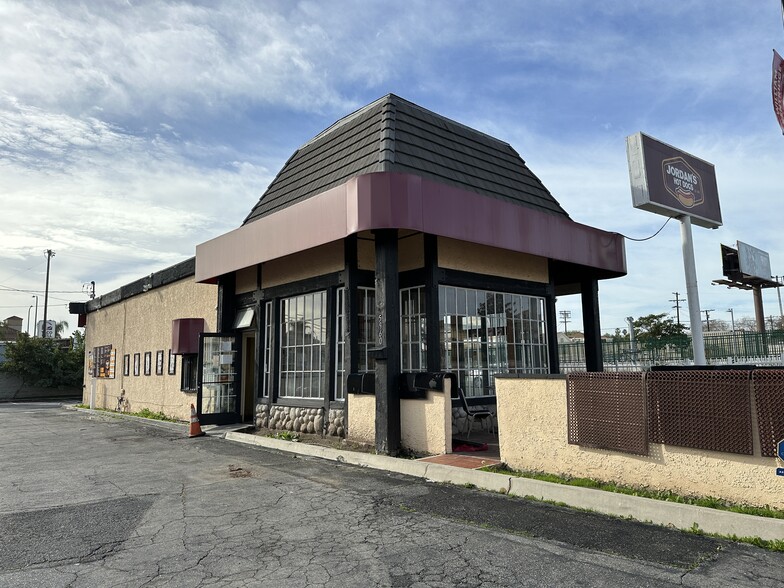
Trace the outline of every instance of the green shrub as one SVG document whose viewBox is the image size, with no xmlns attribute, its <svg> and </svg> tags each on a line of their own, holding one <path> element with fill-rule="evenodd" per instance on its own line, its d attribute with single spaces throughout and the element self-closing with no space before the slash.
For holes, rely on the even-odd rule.
<svg viewBox="0 0 784 588">
<path fill-rule="evenodd" d="M 0 366 L 0 370 L 21 377 L 25 384 L 43 388 L 74 387 L 81 388 L 83 384 L 84 364 L 84 342 L 82 334 L 76 330 L 73 339 L 73 345 L 66 350 L 53 339 L 33 338 L 24 333 L 20 334 L 17 341 L 9 344 L 6 349 L 6 361 Z"/>
</svg>

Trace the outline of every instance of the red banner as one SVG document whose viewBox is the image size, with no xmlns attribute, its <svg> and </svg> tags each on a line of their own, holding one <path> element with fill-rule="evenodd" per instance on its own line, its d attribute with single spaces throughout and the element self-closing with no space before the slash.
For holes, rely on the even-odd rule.
<svg viewBox="0 0 784 588">
<path fill-rule="evenodd" d="M 784 133 L 784 61 L 780 55 L 774 50 L 772 80 L 772 95 L 774 111 L 783 133 Z"/>
</svg>

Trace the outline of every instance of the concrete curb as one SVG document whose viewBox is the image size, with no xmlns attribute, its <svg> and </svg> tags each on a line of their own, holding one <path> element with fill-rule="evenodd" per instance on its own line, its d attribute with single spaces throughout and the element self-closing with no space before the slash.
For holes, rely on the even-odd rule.
<svg viewBox="0 0 784 588">
<path fill-rule="evenodd" d="M 691 531 L 696 525 L 702 532 L 743 537 L 756 537 L 768 540 L 784 540 L 784 520 L 761 517 L 598 490 L 443 465 L 329 448 L 242 433 L 230 432 L 225 435 L 226 440 L 307 456 L 315 457 L 417 477 L 430 481 L 473 486 L 481 489 L 560 503 L 569 506 Z"/>
<path fill-rule="evenodd" d="M 185 431 L 189 427 L 189 423 L 171 422 L 145 418 L 117 412 L 102 410 L 95 410 L 87 408 L 82 408 L 74 406 L 62 406 L 69 410 L 73 410 L 107 418 L 121 419 L 125 419 L 160 428 L 166 428 L 172 430 L 181 430 Z"/>
</svg>

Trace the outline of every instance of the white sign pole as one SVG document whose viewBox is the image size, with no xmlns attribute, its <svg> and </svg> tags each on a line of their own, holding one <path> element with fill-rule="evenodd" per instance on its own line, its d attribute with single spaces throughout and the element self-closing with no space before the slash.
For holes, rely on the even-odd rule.
<svg viewBox="0 0 784 588">
<path fill-rule="evenodd" d="M 686 283 L 687 299 L 689 311 L 694 360 L 694 365 L 706 365 L 704 342 L 701 321 L 701 314 L 698 291 L 697 279 L 690 216 L 685 215 L 678 217 L 681 223 L 681 229 L 682 251 Z"/>
</svg>

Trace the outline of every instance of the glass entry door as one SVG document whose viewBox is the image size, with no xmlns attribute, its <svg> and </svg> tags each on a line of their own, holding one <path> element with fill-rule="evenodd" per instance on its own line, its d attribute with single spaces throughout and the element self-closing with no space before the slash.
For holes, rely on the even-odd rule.
<svg viewBox="0 0 784 588">
<path fill-rule="evenodd" d="M 239 387 L 237 349 L 239 348 L 236 335 L 231 334 L 201 333 L 200 338 L 199 384 L 197 395 L 197 413 L 202 424 L 223 424 L 240 422 L 240 391 Z"/>
</svg>

